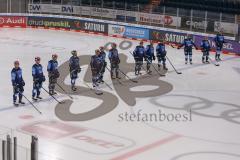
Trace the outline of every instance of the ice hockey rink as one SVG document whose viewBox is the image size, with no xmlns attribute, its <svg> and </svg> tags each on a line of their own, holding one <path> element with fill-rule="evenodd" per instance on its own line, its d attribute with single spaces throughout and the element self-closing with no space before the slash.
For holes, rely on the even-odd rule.
<svg viewBox="0 0 240 160">
<path fill-rule="evenodd" d="M 135 77 L 133 72 L 134 60 L 130 53 L 139 42 L 135 41 L 92 34 L 40 29 L 24 29 L 2 28 L 0 32 L 0 85 L 0 135 L 2 140 L 8 134 L 18 137 L 18 150 L 19 160 L 29 159 L 31 134 L 39 137 L 39 160 L 161 160 L 240 160 L 240 76 L 239 57 L 232 55 L 223 55 L 219 68 L 213 64 L 202 64 L 200 51 L 194 50 L 193 65 L 184 65 L 183 49 L 179 50 L 167 46 L 168 56 L 178 70 L 182 72 L 182 75 L 176 74 L 171 66 L 167 63 L 169 70 L 164 77 L 160 77 L 152 67 L 153 74 L 149 76 L 144 73 L 139 77 Z M 43 100 L 34 104 L 42 112 L 42 116 L 28 103 L 17 108 L 12 106 L 12 91 L 10 73 L 14 61 L 19 59 L 26 85 L 24 94 L 31 100 L 32 81 L 31 70 L 35 56 L 41 56 L 46 76 L 46 69 L 47 63 L 53 53 L 57 53 L 59 57 L 60 71 L 61 75 L 59 82 L 74 99 L 71 99 L 59 89 L 56 98 L 60 101 L 64 101 L 64 104 L 58 104 L 42 90 Z M 121 60 L 120 68 L 139 83 L 133 83 L 122 75 L 120 82 L 111 80 L 107 69 L 104 79 L 111 86 L 112 90 L 104 84 L 100 86 L 104 92 L 103 96 L 98 96 L 85 85 L 91 86 L 90 70 L 88 66 L 90 55 L 94 55 L 94 50 L 100 46 L 108 46 L 109 42 L 115 42 L 120 46 Z M 70 92 L 70 81 L 68 73 L 68 62 L 71 50 L 77 50 L 83 69 L 77 82 L 79 90 L 75 93 Z M 178 121 L 157 121 L 146 119 L 132 121 L 124 119 L 124 115 L 139 115 L 143 117 L 147 115 L 157 114 L 161 111 L 170 117 L 173 115 L 185 115 L 186 119 Z M 47 81 L 43 86 L 47 88 Z M 212 60 L 215 55 L 211 54 Z"/>
</svg>

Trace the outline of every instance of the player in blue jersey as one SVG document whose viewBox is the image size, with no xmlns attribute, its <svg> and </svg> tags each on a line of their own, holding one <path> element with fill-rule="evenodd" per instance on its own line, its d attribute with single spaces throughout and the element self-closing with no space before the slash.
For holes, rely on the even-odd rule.
<svg viewBox="0 0 240 160">
<path fill-rule="evenodd" d="M 207 36 L 202 40 L 201 45 L 201 49 L 203 54 L 202 59 L 202 63 L 209 63 L 209 53 L 211 49 L 211 46 Z"/>
<path fill-rule="evenodd" d="M 114 74 L 114 70 L 115 72 L 116 78 L 121 79 L 119 75 L 119 69 L 120 59 L 119 54 L 118 52 L 116 43 L 112 43 L 111 46 L 112 47 L 109 51 L 108 57 L 111 65 L 111 78 L 114 79 L 115 79 Z"/>
<path fill-rule="evenodd" d="M 100 83 L 99 79 L 101 78 L 101 71 L 104 66 L 104 62 L 101 56 L 100 55 L 100 50 L 96 49 L 98 50 L 95 50 L 95 56 L 94 54 L 91 58 L 90 64 L 92 73 L 92 78 L 93 88 L 95 89 L 95 93 L 98 95 L 99 95 L 103 94 L 99 87 L 99 83 Z"/>
<path fill-rule="evenodd" d="M 146 46 L 145 53 L 145 59 L 147 63 L 147 67 L 146 65 L 147 69 L 147 73 L 149 73 L 149 74 L 153 71 L 150 70 L 150 66 L 151 66 L 153 59 L 155 62 L 155 58 L 154 51 L 155 53 L 153 43 L 154 42 L 150 41 L 150 44 Z"/>
<path fill-rule="evenodd" d="M 42 99 L 42 97 L 40 97 L 41 92 L 42 84 L 45 80 L 45 77 L 43 73 L 43 68 L 41 64 L 40 63 L 41 60 L 40 57 L 36 57 L 35 59 L 35 63 L 32 67 L 33 84 L 32 97 L 33 101 L 37 101 L 38 99 Z"/>
<path fill-rule="evenodd" d="M 166 48 L 164 42 L 165 41 L 160 41 L 157 46 L 156 49 L 156 56 L 158 60 L 158 70 L 162 69 L 161 68 L 161 64 L 163 65 L 163 69 L 165 70 L 169 70 L 168 69 L 166 66 L 166 55 L 167 53 Z"/>
<path fill-rule="evenodd" d="M 106 53 L 103 46 L 102 46 L 100 47 L 99 48 L 100 52 L 99 56 L 101 57 L 104 64 L 102 67 L 101 71 L 100 72 L 101 75 L 99 81 L 101 82 L 99 83 L 104 83 L 103 78 L 105 71 L 105 70 L 107 66 L 106 57 Z"/>
<path fill-rule="evenodd" d="M 24 89 L 25 83 L 23 79 L 22 72 L 22 68 L 21 70 L 19 61 L 15 61 L 14 63 L 14 67 L 11 72 L 11 78 L 13 89 L 13 103 L 16 107 L 20 104 L 24 105 L 25 104 L 22 100 Z M 18 101 L 17 103 L 17 99 L 18 97 Z"/>
<path fill-rule="evenodd" d="M 215 36 L 214 41 L 216 45 L 216 53 L 215 57 L 216 61 L 221 61 L 221 60 L 220 56 L 223 48 L 223 44 L 226 43 L 225 39 L 221 31 Z"/>
<path fill-rule="evenodd" d="M 192 63 L 192 50 L 194 46 L 196 50 L 197 48 L 197 47 L 193 41 L 190 35 L 187 35 L 187 37 L 178 48 L 179 49 L 183 47 L 184 46 L 185 62 L 186 65 L 188 62 L 188 58 L 191 65 Z"/>
<path fill-rule="evenodd" d="M 133 53 L 133 54 L 135 61 L 135 75 L 141 75 L 141 70 L 143 65 L 143 61 L 145 57 L 145 49 L 143 45 L 143 41 L 142 40 L 138 46 L 136 46 L 136 47 Z"/>
<path fill-rule="evenodd" d="M 57 82 L 57 80 L 60 76 L 60 74 L 58 70 L 58 63 L 57 58 L 58 58 L 57 54 L 53 54 L 52 56 L 52 60 L 49 61 L 48 64 L 47 68 L 49 80 L 49 94 L 51 95 L 58 94 L 55 91 L 55 86 Z"/>
<path fill-rule="evenodd" d="M 71 52 L 72 55 L 70 59 L 69 60 L 69 67 L 70 73 L 71 83 L 71 87 L 72 91 L 76 91 L 77 89 L 75 85 L 76 81 L 76 80 L 78 77 L 78 75 L 81 71 L 80 64 L 80 60 L 77 54 L 77 51 L 75 50 Z"/>
</svg>

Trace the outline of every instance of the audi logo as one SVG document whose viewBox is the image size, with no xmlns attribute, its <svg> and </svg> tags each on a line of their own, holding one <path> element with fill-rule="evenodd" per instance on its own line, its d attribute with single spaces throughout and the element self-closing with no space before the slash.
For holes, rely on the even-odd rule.
<svg viewBox="0 0 240 160">
<path fill-rule="evenodd" d="M 1 17 L 0 18 L 0 24 L 4 24 L 5 23 L 5 19 Z"/>
</svg>

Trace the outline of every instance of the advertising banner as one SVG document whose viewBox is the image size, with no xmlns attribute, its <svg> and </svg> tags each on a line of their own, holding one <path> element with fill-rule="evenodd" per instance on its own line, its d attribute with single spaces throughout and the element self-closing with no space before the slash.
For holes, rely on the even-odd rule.
<svg viewBox="0 0 240 160">
<path fill-rule="evenodd" d="M 240 24 L 238 24 L 238 32 L 237 39 L 240 43 Z"/>
<path fill-rule="evenodd" d="M 51 13 L 70 14 L 75 14 L 92 16 L 101 17 L 112 18 L 116 18 L 116 10 L 101 8 L 80 6 L 62 5 L 41 4 L 29 4 L 28 9 L 29 12 L 32 13 Z"/>
<path fill-rule="evenodd" d="M 124 36 L 125 30 L 125 26 L 113 25 L 108 25 L 108 33 L 109 35 Z"/>
<path fill-rule="evenodd" d="M 238 42 L 230 40 L 225 40 L 229 43 L 225 43 L 223 47 L 223 51 L 227 51 L 228 52 L 240 54 L 240 44 Z M 204 36 L 194 36 L 195 42 L 197 46 L 200 46 L 201 41 L 204 39 Z M 215 43 L 212 37 L 209 38 L 209 39 L 211 46 L 211 47 L 215 49 L 216 47 Z"/>
<path fill-rule="evenodd" d="M 81 6 L 74 6 L 75 9 L 74 12 L 75 10 L 74 14 L 84 15 L 88 16 L 91 15 L 91 8 L 93 7 L 87 7 L 83 6 L 85 7 Z"/>
<path fill-rule="evenodd" d="M 162 15 L 154 14 L 143 13 L 139 13 L 137 16 L 137 21 L 142 22 L 157 24 L 161 24 L 162 25 L 180 27 L 181 25 L 181 18 L 179 17 L 170 16 L 164 15 L 166 16 Z"/>
<path fill-rule="evenodd" d="M 92 16 L 101 17 L 110 18 L 115 19 L 116 17 L 116 10 L 111 9 L 101 8 L 91 7 L 91 14 Z"/>
<path fill-rule="evenodd" d="M 29 4 L 28 7 L 28 11 L 31 13 L 53 13 L 70 14 L 81 14 L 81 10 L 82 8 L 78 6 L 64 5 L 59 5 L 43 4 Z M 89 15 L 90 9 L 87 14 Z M 84 9 L 82 12 L 84 13 Z"/>
<path fill-rule="evenodd" d="M 125 26 L 125 29 L 124 36 L 132 38 L 145 39 L 149 39 L 149 29 L 139 28 L 135 27 L 131 27 Z"/>
<path fill-rule="evenodd" d="M 167 31 L 155 30 L 150 30 L 150 39 L 153 40 L 157 41 L 161 40 L 165 40 L 167 42 L 171 43 L 175 43 L 179 44 L 182 43 L 185 38 L 187 38 L 187 34 L 185 33 L 180 33 Z"/>
<path fill-rule="evenodd" d="M 200 18 L 194 17 L 193 16 L 192 21 L 191 21 L 190 17 L 182 17 L 181 20 L 182 20 L 181 25 L 182 28 L 188 28 L 188 29 L 192 28 L 194 30 L 199 30 L 204 31 L 206 30 L 210 32 L 214 32 L 214 22 L 212 21 L 205 21 L 205 18 Z"/>
<path fill-rule="evenodd" d="M 61 13 L 62 11 L 62 5 L 58 5 L 44 4 L 29 4 L 28 7 L 28 11 L 31 13 Z"/>
<path fill-rule="evenodd" d="M 89 31 L 103 33 L 108 33 L 108 25 L 104 23 L 94 22 L 86 21 L 82 21 L 81 26 L 82 24 L 82 29 L 86 31 Z"/>
<path fill-rule="evenodd" d="M 104 23 L 88 21 L 79 20 L 69 19 L 60 18 L 42 17 L 36 17 L 30 16 L 28 19 L 28 26 L 47 27 L 65 28 L 69 29 L 82 30 L 94 32 L 103 33 L 108 33 L 108 25 Z"/>
<path fill-rule="evenodd" d="M 223 33 L 236 34 L 238 33 L 238 25 L 233 23 L 219 22 L 215 22 L 214 25 L 214 31 L 217 32 L 222 31 Z"/>
<path fill-rule="evenodd" d="M 32 16 L 28 17 L 28 21 L 27 24 L 28 26 L 45 27 L 64 28 L 69 29 L 71 28 L 71 24 L 69 19 L 58 18 L 42 17 L 35 17 Z"/>
<path fill-rule="evenodd" d="M 125 16 L 123 15 L 116 15 L 116 20 L 130 22 L 136 22 L 136 17 Z"/>
<path fill-rule="evenodd" d="M 0 27 L 6 26 L 13 27 L 26 27 L 27 23 L 27 19 L 25 17 L 15 16 L 7 16 L 9 17 L 5 16 L 0 16 Z"/>
<path fill-rule="evenodd" d="M 136 22 L 137 20 L 138 13 L 137 12 L 129 11 L 120 10 L 116 10 L 116 19 L 121 21 L 132 22 Z"/>
</svg>

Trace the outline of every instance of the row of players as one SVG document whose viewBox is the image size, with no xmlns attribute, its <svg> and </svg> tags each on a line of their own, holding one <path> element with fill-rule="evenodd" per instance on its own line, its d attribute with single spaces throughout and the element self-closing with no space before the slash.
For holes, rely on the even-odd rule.
<svg viewBox="0 0 240 160">
<path fill-rule="evenodd" d="M 158 68 L 160 71 L 162 65 L 164 70 L 167 70 L 166 63 L 166 56 L 167 52 L 166 50 L 164 41 L 159 42 L 156 48 L 156 56 L 155 58 L 153 42 L 150 42 L 145 49 L 142 40 L 139 45 L 134 50 L 133 54 L 135 61 L 135 76 L 141 75 L 141 71 L 143 64 L 144 59 L 147 65 L 147 73 L 150 74 L 151 72 L 150 68 L 153 60 L 157 57 L 158 63 Z M 92 73 L 92 80 L 93 86 L 97 95 L 103 94 L 99 88 L 99 83 L 104 83 L 103 78 L 104 73 L 107 66 L 106 55 L 104 47 L 100 47 L 100 49 L 95 50 L 95 54 L 91 58 L 90 64 Z M 20 104 L 26 104 L 22 101 L 25 83 L 22 76 L 22 70 L 19 65 L 19 61 L 14 61 L 14 67 L 11 72 L 11 77 L 13 89 L 13 102 L 16 107 Z M 33 85 L 32 96 L 32 100 L 36 101 L 43 98 L 40 96 L 43 83 L 46 80 L 43 72 L 43 68 L 39 61 L 41 61 L 40 57 L 35 57 L 35 63 L 32 67 Z M 56 94 L 55 89 L 55 85 L 57 84 L 57 80 L 60 76 L 58 69 L 58 58 L 57 54 L 53 54 L 51 59 L 48 63 L 47 69 L 48 73 L 49 83 L 48 90 L 49 88 L 48 94 L 52 96 Z M 119 69 L 120 59 L 116 44 L 112 42 L 109 52 L 108 57 L 110 62 L 111 68 L 111 78 L 113 79 L 117 78 L 120 79 L 119 73 Z M 72 89 L 73 91 L 77 91 L 75 85 L 78 75 L 81 71 L 80 64 L 80 60 L 78 56 L 76 51 L 72 51 L 72 56 L 69 61 L 69 67 Z M 197 48 L 190 36 L 188 36 L 178 48 L 179 49 L 184 46 L 185 62 L 187 64 L 189 59 L 190 64 L 192 64 L 192 51 L 193 47 Z M 207 37 L 201 42 L 201 49 L 203 53 L 202 60 L 203 63 L 209 63 L 209 52 L 211 49 L 211 47 Z M 222 34 L 218 34 L 215 38 L 215 41 L 217 48 L 216 56 L 215 57 L 217 61 L 221 60 L 220 55 L 223 45 L 224 41 L 224 37 Z"/>
</svg>

